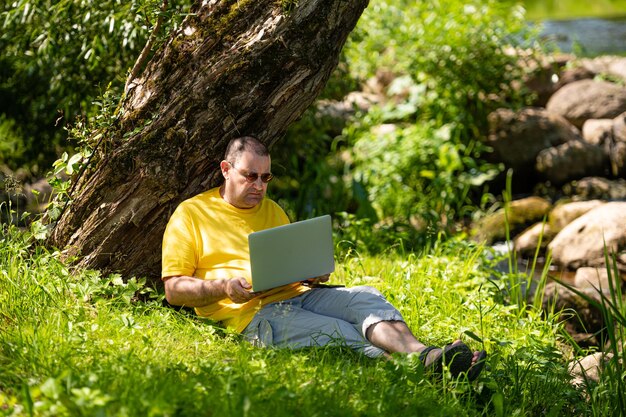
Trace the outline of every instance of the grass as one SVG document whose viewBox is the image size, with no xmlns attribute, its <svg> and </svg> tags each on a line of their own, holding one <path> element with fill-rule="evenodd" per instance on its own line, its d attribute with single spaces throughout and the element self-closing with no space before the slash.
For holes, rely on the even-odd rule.
<svg viewBox="0 0 626 417">
<path fill-rule="evenodd" d="M 73 269 L 59 261 L 58 254 L 39 247 L 28 233 L 3 224 L 0 239 L 0 416 L 388 416 L 403 415 L 456 416 L 613 415 L 592 408 L 611 395 L 599 385 L 591 402 L 586 399 L 586 391 L 572 386 L 565 368 L 568 360 L 558 347 L 563 341 L 557 315 L 543 318 L 540 312 L 508 303 L 497 283 L 492 283 L 485 250 L 462 241 L 440 243 L 422 255 L 348 256 L 340 260 L 333 280 L 351 285 L 367 284 L 377 287 L 397 306 L 421 340 L 429 344 L 443 344 L 460 336 L 475 349 L 485 348 L 489 353 L 488 369 L 476 382 L 432 381 L 424 376 L 421 366 L 401 356 L 392 361 L 368 359 L 343 348 L 317 348 L 295 351 L 255 348 L 215 324 L 163 305 L 163 295 L 136 279 L 125 280 L 115 274 L 104 278 L 96 271 Z"/>
</svg>

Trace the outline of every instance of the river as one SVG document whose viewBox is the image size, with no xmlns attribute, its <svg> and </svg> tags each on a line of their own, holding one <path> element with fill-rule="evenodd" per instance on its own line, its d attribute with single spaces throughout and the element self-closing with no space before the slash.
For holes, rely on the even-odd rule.
<svg viewBox="0 0 626 417">
<path fill-rule="evenodd" d="M 526 0 L 522 2 L 527 11 L 527 19 L 534 25 L 540 25 L 542 38 L 563 52 L 573 52 L 581 56 L 593 56 L 611 54 L 626 56 L 626 0 L 596 0 L 592 2 L 575 0 Z"/>
</svg>

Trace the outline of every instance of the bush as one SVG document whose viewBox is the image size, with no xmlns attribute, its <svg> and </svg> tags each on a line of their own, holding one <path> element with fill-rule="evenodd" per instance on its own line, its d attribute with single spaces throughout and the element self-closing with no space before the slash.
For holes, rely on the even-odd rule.
<svg viewBox="0 0 626 417">
<path fill-rule="evenodd" d="M 89 117 L 99 110 L 92 102 L 110 85 L 120 94 L 128 71 L 138 56 L 160 13 L 161 2 L 156 0 L 134 0 L 126 2 L 107 0 L 97 2 L 69 0 L 56 1 L 46 0 L 19 0 L 4 3 L 0 8 L 0 116 L 17 124 L 21 129 L 17 146 L 26 149 L 22 154 L 2 154 L 0 161 L 15 169 L 25 165 L 39 165 L 43 173 L 68 144 L 64 141 L 65 135 L 63 128 L 79 115 Z M 170 9 L 164 19 L 164 36 L 179 23 L 190 1 L 186 0 Z"/>
<path fill-rule="evenodd" d="M 294 208 L 297 217 L 307 217 L 315 211 L 344 212 L 394 225 L 406 238 L 405 228 L 417 227 L 417 235 L 437 235 L 439 231 L 453 230 L 452 225 L 479 205 L 488 181 L 498 174 L 498 168 L 481 160 L 484 149 L 480 138 L 485 130 L 487 115 L 497 107 L 518 107 L 525 104 L 526 96 L 511 86 L 524 75 L 517 65 L 517 57 L 506 52 L 512 47 L 529 46 L 533 34 L 527 31 L 522 9 L 511 2 L 488 1 L 470 1 L 424 2 L 377 0 L 370 3 L 344 49 L 345 65 L 351 77 L 362 82 L 378 73 L 392 73 L 395 79 L 387 90 L 387 102 L 368 114 L 354 117 L 339 137 L 328 137 L 321 128 L 304 119 L 299 126 L 306 126 L 301 133 L 295 126 L 288 137 L 289 149 L 306 154 L 296 169 L 286 169 L 287 176 L 296 171 L 298 180 L 284 179 L 295 186 L 289 193 L 305 193 L 314 197 Z M 277 192 L 280 199 L 288 187 Z M 304 151 L 314 147 L 314 152 Z"/>
</svg>

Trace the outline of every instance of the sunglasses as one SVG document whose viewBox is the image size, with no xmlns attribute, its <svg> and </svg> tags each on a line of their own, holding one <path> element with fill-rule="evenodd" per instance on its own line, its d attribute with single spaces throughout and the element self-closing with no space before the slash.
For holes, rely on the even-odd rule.
<svg viewBox="0 0 626 417">
<path fill-rule="evenodd" d="M 269 183 L 274 177 L 272 173 L 267 173 L 259 174 L 254 172 L 250 173 L 246 173 L 241 171 L 235 167 L 233 163 L 228 162 L 233 169 L 245 178 L 248 183 L 254 183 L 260 178 L 263 183 Z"/>
</svg>

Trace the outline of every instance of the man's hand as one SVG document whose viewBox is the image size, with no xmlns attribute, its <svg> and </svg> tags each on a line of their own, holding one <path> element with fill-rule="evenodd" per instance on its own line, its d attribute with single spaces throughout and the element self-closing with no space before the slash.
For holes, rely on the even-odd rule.
<svg viewBox="0 0 626 417">
<path fill-rule="evenodd" d="M 228 298 L 230 298 L 233 302 L 238 303 L 244 303 L 250 300 L 255 297 L 258 293 L 251 292 L 251 285 L 243 277 L 234 278 L 225 280 L 224 285 L 224 290 Z"/>
<path fill-rule="evenodd" d="M 326 274 L 321 276 L 313 278 L 308 279 L 302 282 L 306 285 L 314 286 L 314 285 L 326 282 L 330 279 L 330 274 Z"/>
</svg>

